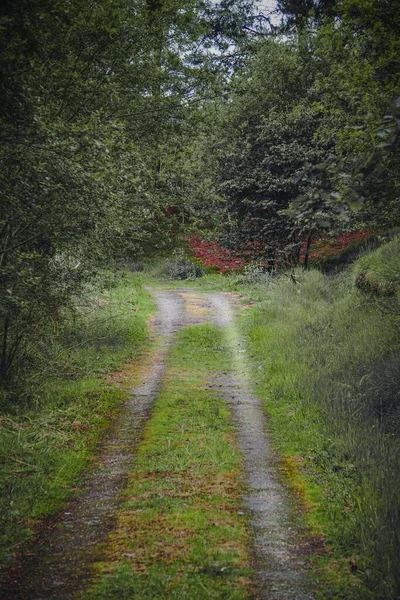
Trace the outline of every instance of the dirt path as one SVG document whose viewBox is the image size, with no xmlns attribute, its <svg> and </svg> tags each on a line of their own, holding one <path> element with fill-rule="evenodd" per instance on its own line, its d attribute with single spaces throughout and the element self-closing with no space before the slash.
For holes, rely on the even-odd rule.
<svg viewBox="0 0 400 600">
<path fill-rule="evenodd" d="M 235 326 L 235 302 L 229 294 L 195 294 L 185 290 L 154 292 L 158 307 L 155 324 L 160 340 L 156 352 L 145 357 L 138 369 L 143 371 L 142 381 L 132 391 L 131 399 L 127 402 L 101 450 L 97 464 L 89 476 L 83 493 L 69 504 L 50 524 L 30 553 L 25 556 L 11 575 L 1 597 L 8 600 L 71 600 L 86 588 L 93 576 L 92 564 L 101 560 L 102 543 L 113 527 L 113 519 L 134 458 L 136 446 L 154 401 L 160 390 L 166 368 L 166 359 L 176 331 L 185 325 L 210 322 L 224 328 L 233 366 L 231 372 L 210 381 L 210 387 L 222 394 L 231 408 L 245 465 L 248 488 L 244 501 L 254 533 L 253 558 L 259 581 L 260 598 L 271 600 L 303 600 L 313 598 L 308 592 L 304 566 L 296 549 L 290 518 L 290 505 L 285 491 L 276 476 L 277 468 L 270 446 L 261 401 L 252 393 L 243 343 Z"/>
</svg>

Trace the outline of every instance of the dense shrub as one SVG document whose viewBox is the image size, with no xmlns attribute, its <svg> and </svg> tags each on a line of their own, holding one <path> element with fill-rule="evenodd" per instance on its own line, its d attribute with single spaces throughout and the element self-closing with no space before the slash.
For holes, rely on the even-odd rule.
<svg viewBox="0 0 400 600">
<path fill-rule="evenodd" d="M 203 276 L 204 272 L 200 266 L 194 262 L 186 258 L 181 257 L 177 258 L 166 259 L 161 268 L 160 273 L 160 277 L 164 279 L 177 280 L 184 280 L 195 279 Z"/>
<path fill-rule="evenodd" d="M 234 252 L 224 247 L 219 242 L 200 239 L 197 235 L 193 235 L 189 241 L 190 250 L 195 258 L 205 267 L 219 273 L 233 272 L 242 269 L 245 263 L 244 259 Z"/>
</svg>

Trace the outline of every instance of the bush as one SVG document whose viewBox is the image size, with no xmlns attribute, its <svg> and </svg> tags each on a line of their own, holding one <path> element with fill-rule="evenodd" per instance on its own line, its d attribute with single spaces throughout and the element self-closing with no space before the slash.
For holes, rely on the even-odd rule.
<svg viewBox="0 0 400 600">
<path fill-rule="evenodd" d="M 244 259 L 235 252 L 223 246 L 219 242 L 200 239 L 197 235 L 193 235 L 189 240 L 189 247 L 195 259 L 199 261 L 204 267 L 217 273 L 230 273 L 240 271 L 243 267 L 245 263 Z"/>
<path fill-rule="evenodd" d="M 182 258 L 176 258 L 166 259 L 161 268 L 159 276 L 164 279 L 175 280 L 190 280 L 202 277 L 204 273 L 201 267 L 194 262 L 186 258 L 180 257 Z"/>
<path fill-rule="evenodd" d="M 133 259 L 126 258 L 119 260 L 117 263 L 118 268 L 125 269 L 129 271 L 134 273 L 137 272 L 137 273 L 142 272 L 145 270 L 145 263 L 143 260 L 137 259 Z"/>
<path fill-rule="evenodd" d="M 244 285 L 261 285 L 266 286 L 270 283 L 272 276 L 270 272 L 266 269 L 265 265 L 258 263 L 252 263 L 245 266 L 242 273 L 239 277 L 240 277 L 240 282 Z"/>
</svg>

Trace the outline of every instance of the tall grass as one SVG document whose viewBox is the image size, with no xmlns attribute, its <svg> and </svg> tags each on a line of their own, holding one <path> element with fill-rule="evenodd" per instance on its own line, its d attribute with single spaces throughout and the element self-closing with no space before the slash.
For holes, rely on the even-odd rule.
<svg viewBox="0 0 400 600">
<path fill-rule="evenodd" d="M 362 279 L 367 285 L 366 288 L 381 295 L 393 295 L 399 292 L 400 288 L 400 263 L 399 259 L 400 251 L 400 236 L 394 239 L 390 242 L 382 246 L 374 252 L 367 253 L 358 260 L 355 266 L 355 272 L 358 280 Z"/>
<path fill-rule="evenodd" d="M 91 456 L 102 431 L 107 425 L 113 412 L 125 398 L 124 393 L 106 376 L 125 360 L 138 354 L 147 337 L 146 319 L 153 306 L 149 296 L 135 276 L 126 276 L 113 281 L 102 291 L 88 289 L 88 297 L 62 322 L 49 322 L 36 338 L 32 335 L 29 346 L 25 348 L 25 363 L 19 365 L 20 371 L 2 392 L 0 420 L 0 511 L 2 518 L 0 533 L 0 563 L 7 563 L 30 536 L 40 518 L 57 510 L 79 484 L 81 475 Z"/>
<path fill-rule="evenodd" d="M 375 598 L 400 598 L 400 331 L 399 326 L 400 308 L 395 297 L 382 297 L 360 292 L 355 285 L 356 275 L 368 260 L 364 256 L 354 269 L 330 278 L 317 271 L 295 273 L 295 281 L 284 276 L 271 286 L 266 300 L 250 320 L 248 327 L 249 338 L 256 361 L 256 370 L 271 418 L 271 427 L 282 451 L 301 458 L 303 473 L 311 488 L 316 486 L 315 503 L 310 518 L 326 535 L 329 542 L 343 556 L 350 557 L 352 566 L 375 591 Z M 398 268 L 399 252 L 390 251 L 394 269 Z M 368 264 L 380 264 L 371 255 Z"/>
</svg>

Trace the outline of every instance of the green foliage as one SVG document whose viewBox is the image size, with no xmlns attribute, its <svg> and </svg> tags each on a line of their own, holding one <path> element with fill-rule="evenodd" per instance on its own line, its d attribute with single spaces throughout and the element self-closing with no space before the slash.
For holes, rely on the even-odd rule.
<svg viewBox="0 0 400 600">
<path fill-rule="evenodd" d="M 315 86 L 325 110 L 325 120 L 318 134 L 321 138 L 330 140 L 333 147 L 330 166 L 330 189 L 334 191 L 339 202 L 346 202 L 354 211 L 361 211 L 357 220 L 369 224 L 380 224 L 387 227 L 399 221 L 398 202 L 398 183 L 396 175 L 399 159 L 397 101 L 399 83 L 395 65 L 399 51 L 399 8 L 396 2 L 360 2 L 356 0 L 350 0 L 337 7 L 339 20 L 326 22 L 317 32 L 313 42 L 313 50 L 321 65 Z M 388 9 L 392 13 L 389 20 Z"/>
<path fill-rule="evenodd" d="M 120 52 L 123 23 L 126 13 L 119 13 L 120 2 L 106 2 L 93 11 L 88 11 L 88 5 L 77 0 L 71 3 L 55 3 L 50 11 L 46 1 L 9 3 L 2 7 L 3 23 L 1 38 L 2 59 L 0 64 L 2 89 L 13 109 L 1 112 L 2 141 L 0 155 L 3 195 L 0 229 L 0 281 L 2 301 L 0 305 L 0 327 L 2 344 L 1 377 L 6 379 L 28 331 L 39 330 L 47 319 L 56 317 L 92 275 L 95 266 L 110 253 L 110 237 L 115 237 L 127 182 L 117 172 L 122 144 L 117 121 L 110 123 L 108 115 L 117 107 L 110 78 L 105 78 L 105 71 Z M 122 186 L 116 191 L 118 181 Z"/>
<path fill-rule="evenodd" d="M 315 142 L 315 133 L 321 118 L 321 109 L 309 92 L 312 83 L 314 70 L 313 61 L 306 48 L 278 41 L 267 41 L 261 46 L 254 61 L 249 64 L 248 70 L 236 85 L 236 99 L 226 108 L 229 127 L 224 134 L 226 150 L 220 160 L 220 177 L 233 232 L 237 229 L 239 240 L 256 240 L 265 243 L 265 258 L 275 259 L 278 250 L 286 247 L 303 228 L 300 224 L 294 232 L 291 221 L 285 213 L 289 205 L 301 193 L 301 187 L 295 176 L 306 160 L 313 165 L 321 160 L 324 150 L 323 144 Z"/>
<path fill-rule="evenodd" d="M 336 14 L 335 10 L 336 0 L 278 0 L 277 3 L 278 7 L 285 19 L 285 25 L 290 28 L 294 25 L 298 27 L 305 27 L 308 21 L 320 20 L 326 15 Z"/>
<path fill-rule="evenodd" d="M 224 229 L 231 240 L 261 240 L 265 245 L 265 257 L 276 258 L 277 249 L 285 250 L 290 259 L 298 259 L 297 243 L 313 234 L 325 232 L 338 233 L 357 228 L 394 226 L 400 219 L 398 198 L 399 128 L 398 92 L 398 4 L 391 2 L 365 2 L 351 0 L 339 4 L 332 2 L 280 2 L 279 7 L 288 18 L 285 38 L 263 40 L 256 46 L 240 76 L 232 81 L 232 100 L 221 107 L 222 116 L 217 124 L 219 131 L 215 137 L 214 151 L 219 160 L 219 187 L 226 201 L 227 221 Z"/>
<path fill-rule="evenodd" d="M 395 2 L 348 0 L 334 7 L 332 2 L 280 2 L 280 9 L 296 23 L 285 38 L 263 39 L 265 18 L 257 17 L 249 0 L 215 3 L 210 0 L 146 1 L 104 0 L 93 7 L 82 0 L 67 2 L 43 0 L 13 2 L 8 0 L 2 4 L 0 44 L 1 140 L 0 156 L 2 195 L 0 226 L 0 369 L 2 380 L 10 376 L 15 357 L 21 353 L 28 333 L 74 301 L 100 264 L 170 250 L 179 234 L 193 227 L 217 227 L 224 220 L 223 233 L 233 245 L 244 240 L 261 240 L 265 245 L 265 257 L 273 261 L 284 251 L 297 261 L 300 238 L 315 232 L 376 224 L 386 226 L 400 219 L 398 198 L 399 128 L 397 58 L 399 54 L 398 7 Z"/>
<path fill-rule="evenodd" d="M 378 295 L 387 296 L 398 294 L 400 290 L 400 238 L 396 237 L 393 241 L 389 242 L 374 252 L 366 254 L 358 260 L 354 266 L 355 282 L 359 289 Z"/>
<path fill-rule="evenodd" d="M 196 263 L 183 257 L 165 259 L 159 270 L 159 275 L 162 279 L 175 280 L 189 280 L 198 278 L 203 276 L 204 273 L 201 267 Z"/>
<path fill-rule="evenodd" d="M 140 254 L 169 249 L 188 220 L 198 217 L 199 211 L 188 208 L 187 197 L 198 196 L 193 180 L 200 168 L 193 165 L 196 143 L 190 144 L 197 117 L 191 122 L 188 115 L 210 84 L 224 78 L 218 61 L 208 61 L 209 48 L 217 43 L 214 27 L 222 12 L 210 2 L 185 0 L 156 2 L 116 0 L 103 0 L 92 6 L 83 0 L 69 2 L 42 0 L 13 2 L 6 0 L 0 10 L 0 92 L 3 100 L 0 112 L 0 179 L 2 190 L 0 228 L 0 377 L 4 380 L 11 376 L 14 361 L 27 342 L 27 333 L 40 330 L 46 320 L 55 317 L 65 307 L 71 305 L 98 268 L 120 258 L 135 260 Z M 224 14 L 248 15 L 248 3 L 233 3 Z M 217 45 L 235 37 L 233 26 L 219 31 Z"/>
</svg>

